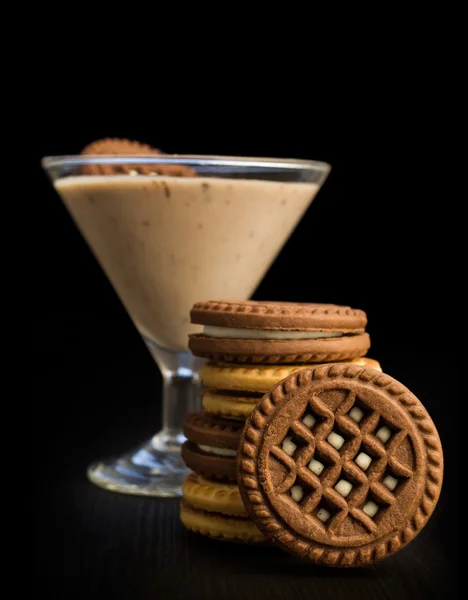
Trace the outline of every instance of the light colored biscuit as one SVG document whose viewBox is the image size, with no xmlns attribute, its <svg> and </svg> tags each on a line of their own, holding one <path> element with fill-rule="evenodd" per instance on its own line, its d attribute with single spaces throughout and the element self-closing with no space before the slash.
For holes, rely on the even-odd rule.
<svg viewBox="0 0 468 600">
<path fill-rule="evenodd" d="M 205 364 L 201 371 L 201 375 L 203 383 L 206 387 L 224 390 L 234 390 L 258 392 L 266 393 L 282 380 L 296 372 L 310 366 L 305 364 L 285 365 L 241 365 L 230 363 L 217 362 Z M 341 361 L 367 367 L 373 368 L 381 372 L 382 370 L 379 363 L 376 360 L 365 357 L 361 357 L 347 361 Z"/>
<path fill-rule="evenodd" d="M 183 525 L 188 529 L 192 531 L 209 537 L 233 541 L 240 541 L 250 543 L 257 543 L 264 542 L 265 538 L 251 520 L 238 517 L 227 516 L 217 513 L 211 513 L 193 508 L 183 500 L 180 506 L 180 518 Z"/>
<path fill-rule="evenodd" d="M 249 397 L 242 397 L 232 396 L 216 393 L 216 390 L 204 390 L 202 398 L 203 407 L 205 411 L 219 416 L 243 420 L 247 419 L 255 406 L 259 398 Z"/>
<path fill-rule="evenodd" d="M 372 368 L 382 373 L 382 369 L 380 364 L 377 360 L 366 357 L 359 357 L 349 361 L 343 361 L 345 362 L 349 362 L 353 364 L 356 364 L 360 366 Z"/>
<path fill-rule="evenodd" d="M 233 483 L 214 481 L 208 479 L 199 474 L 191 473 L 185 481 L 182 487 L 182 492 L 185 500 L 194 508 L 212 512 L 220 513 L 248 518 L 248 514 L 242 501 L 239 490 L 237 485 Z"/>
<path fill-rule="evenodd" d="M 267 392 L 280 381 L 295 372 L 304 368 L 304 365 L 283 365 L 279 366 L 263 365 L 245 365 L 241 366 L 236 364 L 217 362 L 219 363 L 208 363 L 202 368 L 201 373 L 203 384 L 208 387 L 226 390 L 234 390 L 260 392 Z"/>
</svg>

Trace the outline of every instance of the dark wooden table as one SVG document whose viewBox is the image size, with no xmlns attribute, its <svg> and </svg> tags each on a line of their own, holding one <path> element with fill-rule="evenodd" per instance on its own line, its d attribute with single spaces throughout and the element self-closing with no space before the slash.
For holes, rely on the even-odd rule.
<svg viewBox="0 0 468 600">
<path fill-rule="evenodd" d="M 50 598 L 71 599 L 116 598 L 158 600 L 192 599 L 215 600 L 290 600 L 317 599 L 396 600 L 458 597 L 459 515 L 457 504 L 459 469 L 456 454 L 457 427 L 447 403 L 456 401 L 458 391 L 452 379 L 446 377 L 446 368 L 428 368 L 428 362 L 404 356 L 400 350 L 388 354 L 386 370 L 410 387 L 426 404 L 441 434 L 445 452 L 446 472 L 442 497 L 428 525 L 408 547 L 376 566 L 351 570 L 316 567 L 302 563 L 276 549 L 244 546 L 212 541 L 185 531 L 178 519 L 178 501 L 124 496 L 100 490 L 86 480 L 86 465 L 95 458 L 124 451 L 153 434 L 158 426 L 159 408 L 157 398 L 160 382 L 158 373 L 137 335 L 120 343 L 116 337 L 103 352 L 111 334 L 110 327 L 96 344 L 89 344 L 80 333 L 65 323 L 56 331 L 46 326 L 38 337 L 36 352 L 38 372 L 32 379 L 35 396 L 45 398 L 33 403 L 32 447 L 36 454 L 33 511 L 36 524 L 34 558 L 36 592 Z"/>
<path fill-rule="evenodd" d="M 82 473 L 59 481 L 53 493 L 53 502 L 43 509 L 48 518 L 44 523 L 38 541 L 43 550 L 37 554 L 40 576 L 48 593 L 54 592 L 57 598 L 79 597 L 83 598 L 106 597 L 108 593 L 119 598 L 248 600 L 258 598 L 303 600 L 311 598 L 326 599 L 348 598 L 379 599 L 451 597 L 453 565 L 443 531 L 450 526 L 447 511 L 447 503 L 443 500 L 434 519 L 413 543 L 405 550 L 376 566 L 358 570 L 319 568 L 301 563 L 279 550 L 230 544 L 208 540 L 185 531 L 178 521 L 178 501 L 128 497 L 102 491 L 91 486 Z"/>
</svg>

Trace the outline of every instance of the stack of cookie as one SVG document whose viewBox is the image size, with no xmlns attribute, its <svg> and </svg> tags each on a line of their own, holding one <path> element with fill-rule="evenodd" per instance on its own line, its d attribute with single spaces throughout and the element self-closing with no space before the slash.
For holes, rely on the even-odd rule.
<svg viewBox="0 0 468 600">
<path fill-rule="evenodd" d="M 381 371 L 379 362 L 365 357 L 370 345 L 369 335 L 365 331 L 367 320 L 365 312 L 345 306 L 272 302 L 216 302 L 208 301 L 195 304 L 191 312 L 191 322 L 204 326 L 203 333 L 190 336 L 189 346 L 194 355 L 209 359 L 202 371 L 203 393 L 203 411 L 189 415 L 185 423 L 184 432 L 187 438 L 182 450 L 183 460 L 192 471 L 183 486 L 183 499 L 181 503 L 181 520 L 188 529 L 211 537 L 250 542 L 263 542 L 265 537 L 250 518 L 242 500 L 237 482 L 238 467 L 236 456 L 245 422 L 262 397 L 281 381 L 308 366 L 325 363 L 354 363 Z M 295 440 L 286 438 L 282 449 L 292 456 L 296 449 Z"/>
</svg>

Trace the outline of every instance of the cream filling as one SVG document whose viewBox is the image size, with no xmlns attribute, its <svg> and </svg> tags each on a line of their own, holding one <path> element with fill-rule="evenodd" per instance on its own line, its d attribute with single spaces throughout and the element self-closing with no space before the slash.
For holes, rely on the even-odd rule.
<svg viewBox="0 0 468 600">
<path fill-rule="evenodd" d="M 197 446 L 202 450 L 207 453 L 209 453 L 220 456 L 224 456 L 235 457 L 237 453 L 236 454 L 236 450 L 229 449 L 210 446 L 198 444 Z"/>
<path fill-rule="evenodd" d="M 307 331 L 271 330 L 265 330 L 241 328 L 235 328 L 211 326 L 204 326 L 203 330 L 203 334 L 210 337 L 221 338 L 250 339 L 257 339 L 286 340 L 309 339 L 327 338 L 334 337 L 339 337 L 345 335 L 341 332 Z"/>
</svg>

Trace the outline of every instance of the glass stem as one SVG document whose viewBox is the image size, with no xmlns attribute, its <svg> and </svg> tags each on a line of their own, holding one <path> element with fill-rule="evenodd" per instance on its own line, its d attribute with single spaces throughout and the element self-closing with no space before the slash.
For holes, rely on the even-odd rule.
<svg viewBox="0 0 468 600">
<path fill-rule="evenodd" d="M 146 338 L 146 343 L 153 357 L 159 366 L 163 379 L 162 428 L 153 438 L 152 442 L 156 449 L 164 447 L 165 451 L 179 452 L 181 444 L 186 440 L 182 430 L 183 423 L 188 413 L 200 410 L 200 380 L 199 371 L 204 361 L 196 358 L 190 352 L 171 352 L 160 347 Z"/>
<path fill-rule="evenodd" d="M 184 437 L 182 433 L 182 425 L 187 414 L 194 411 L 198 410 L 199 378 L 198 372 L 192 370 L 191 366 L 188 366 L 187 354 L 181 353 L 177 355 L 178 362 L 177 369 L 164 371 L 162 372 L 164 381 L 163 392 L 163 431 L 168 435 L 168 443 L 174 443 L 179 446 L 184 441 Z"/>
</svg>

